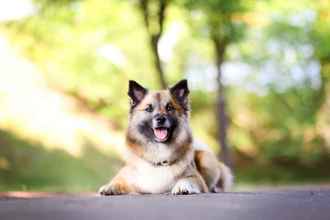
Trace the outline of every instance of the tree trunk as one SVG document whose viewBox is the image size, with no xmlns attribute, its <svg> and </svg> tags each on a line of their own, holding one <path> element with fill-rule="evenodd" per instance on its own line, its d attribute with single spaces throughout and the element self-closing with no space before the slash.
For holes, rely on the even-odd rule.
<svg viewBox="0 0 330 220">
<path fill-rule="evenodd" d="M 213 35 L 212 38 L 213 43 L 215 52 L 215 59 L 217 74 L 217 84 L 218 89 L 216 109 L 216 113 L 218 124 L 218 138 L 220 145 L 221 151 L 218 156 L 224 163 L 230 167 L 233 165 L 231 160 L 228 143 L 227 139 L 228 121 L 226 110 L 226 105 L 225 88 L 223 84 L 223 79 L 222 66 L 227 45 L 226 39 L 222 39 L 217 35 Z"/>
<path fill-rule="evenodd" d="M 159 40 L 163 32 L 164 23 L 165 19 L 165 12 L 169 2 L 168 0 L 159 0 L 157 5 L 156 12 L 156 16 L 150 5 L 152 3 L 148 0 L 139 0 L 139 7 L 142 13 L 145 27 L 147 31 L 150 46 L 152 55 L 153 63 L 160 85 L 162 89 L 167 89 L 167 84 L 163 68 L 161 64 L 160 55 L 159 56 L 158 46 Z M 156 29 L 153 25 L 157 25 Z"/>
<path fill-rule="evenodd" d="M 158 45 L 159 39 L 155 36 L 150 36 L 150 38 L 151 44 L 150 42 L 152 53 L 153 59 L 153 63 L 157 74 L 160 85 L 162 89 L 166 89 L 167 87 L 167 83 L 165 79 L 163 68 L 161 64 L 161 62 L 158 49 Z"/>
</svg>

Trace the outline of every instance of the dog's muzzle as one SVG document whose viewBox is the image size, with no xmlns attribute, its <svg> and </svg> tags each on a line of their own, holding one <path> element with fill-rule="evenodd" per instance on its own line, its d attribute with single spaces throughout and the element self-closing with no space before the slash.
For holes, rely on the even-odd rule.
<svg viewBox="0 0 330 220">
<path fill-rule="evenodd" d="M 156 142 L 164 142 L 168 140 L 170 133 L 169 131 L 171 126 L 170 123 L 170 122 L 165 115 L 163 115 L 157 114 L 153 119 L 153 130 Z"/>
</svg>

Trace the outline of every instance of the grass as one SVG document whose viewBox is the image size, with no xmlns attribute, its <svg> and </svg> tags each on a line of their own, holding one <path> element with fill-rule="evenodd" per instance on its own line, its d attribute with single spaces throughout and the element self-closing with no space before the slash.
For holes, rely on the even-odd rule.
<svg viewBox="0 0 330 220">
<path fill-rule="evenodd" d="M 100 186 L 108 181 L 120 167 L 122 164 L 118 159 L 111 155 L 106 155 L 100 152 L 87 141 L 80 157 L 73 156 L 62 150 L 55 149 L 51 150 L 47 149 L 40 144 L 28 142 L 4 130 L 0 130 L 0 191 L 37 191 L 60 192 L 95 192 Z M 263 165 L 251 163 L 245 166 L 238 167 L 235 172 L 235 180 L 237 184 L 237 189 L 244 188 L 256 188 L 256 186 L 287 185 L 300 185 L 326 183 L 330 183 L 330 175 L 328 175 L 328 167 L 329 161 L 322 161 L 312 166 L 299 165 Z"/>
<path fill-rule="evenodd" d="M 87 142 L 80 157 L 75 157 L 62 150 L 48 150 L 38 143 L 30 143 L 25 141 L 6 131 L 0 130 L 0 161 L 3 161 L 0 164 L 0 191 L 53 191 L 69 192 L 90 191 L 96 191 L 99 186 L 105 183 L 119 168 L 122 162 L 110 155 L 105 155 L 98 151 Z"/>
<path fill-rule="evenodd" d="M 288 165 L 280 164 L 251 164 L 247 166 L 237 168 L 235 173 L 236 175 L 236 181 L 243 184 L 256 185 L 301 185 L 330 183 L 330 177 L 328 167 L 328 165 L 330 162 L 329 158 L 324 158 L 316 163 L 312 164 L 292 164 Z"/>
</svg>

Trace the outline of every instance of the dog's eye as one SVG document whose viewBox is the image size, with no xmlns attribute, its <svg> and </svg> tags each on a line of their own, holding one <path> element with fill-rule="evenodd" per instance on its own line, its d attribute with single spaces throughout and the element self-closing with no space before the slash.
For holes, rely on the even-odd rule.
<svg viewBox="0 0 330 220">
<path fill-rule="evenodd" d="M 152 112 L 153 111 L 153 107 L 150 103 L 145 110 L 147 112 Z"/>
<path fill-rule="evenodd" d="M 171 112 L 169 111 L 174 111 L 175 110 L 173 106 L 172 106 L 170 103 L 166 105 L 166 111 Z"/>
</svg>

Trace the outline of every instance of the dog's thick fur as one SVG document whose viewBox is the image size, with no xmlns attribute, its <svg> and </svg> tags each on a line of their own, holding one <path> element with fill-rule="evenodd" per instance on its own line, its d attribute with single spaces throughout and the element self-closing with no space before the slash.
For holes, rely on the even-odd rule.
<svg viewBox="0 0 330 220">
<path fill-rule="evenodd" d="M 196 150 L 200 148 L 193 140 L 192 133 L 189 124 L 189 105 L 188 96 L 189 92 L 186 80 L 182 80 L 168 90 L 154 91 L 149 91 L 134 81 L 129 81 L 129 90 L 128 94 L 131 99 L 131 106 L 127 136 L 127 144 L 130 154 L 130 159 L 126 161 L 126 166 L 121 169 L 111 182 L 101 187 L 99 193 L 103 195 L 137 194 L 156 193 L 189 194 L 211 192 L 221 192 L 228 191 L 232 184 L 233 177 L 229 168 L 217 160 L 214 154 L 206 150 Z M 155 132 L 158 129 L 163 129 L 159 139 Z M 157 127 L 160 121 L 164 127 Z"/>
</svg>

